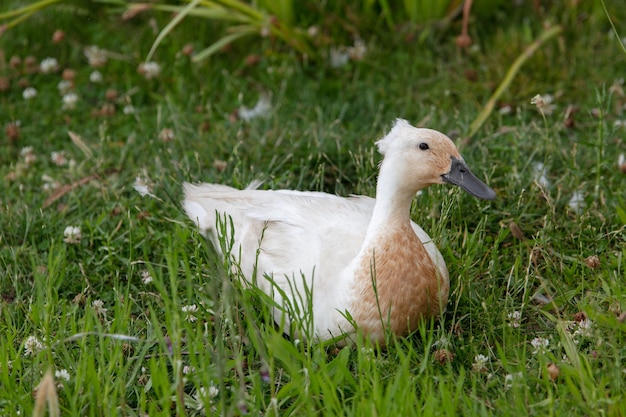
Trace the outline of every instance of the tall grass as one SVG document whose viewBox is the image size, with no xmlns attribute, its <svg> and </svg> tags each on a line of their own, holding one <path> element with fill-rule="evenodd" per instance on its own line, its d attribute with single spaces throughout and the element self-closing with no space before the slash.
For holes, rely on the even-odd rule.
<svg viewBox="0 0 626 417">
<path fill-rule="evenodd" d="M 447 312 L 439 321 L 425 321 L 412 336 L 392 339 L 384 350 L 356 337 L 351 345 L 305 343 L 283 334 L 273 321 L 270 302 L 259 292 L 242 284 L 234 261 L 220 258 L 182 213 L 180 184 L 184 181 L 220 182 L 240 186 L 261 178 L 265 187 L 374 195 L 378 161 L 373 145 L 397 116 L 446 132 L 459 142 L 513 61 L 543 28 L 525 20 L 489 31 L 475 26 L 480 48 L 459 52 L 453 42 L 404 43 L 391 33 L 369 41 L 366 59 L 340 68 L 308 65 L 291 56 L 264 56 L 254 65 L 246 65 L 238 51 L 222 51 L 209 63 L 192 64 L 182 47 L 209 36 L 210 29 L 180 26 L 156 49 L 153 59 L 161 64 L 161 73 L 151 80 L 136 71 L 155 39 L 152 30 L 117 21 L 75 28 L 73 17 L 59 12 L 30 25 L 29 20 L 3 34 L 1 76 L 10 85 L 0 93 L 0 122 L 4 131 L 0 144 L 0 175 L 3 179 L 0 218 L 0 415 L 31 415 L 40 404 L 33 395 L 50 371 L 62 415 L 409 415 L 626 415 L 624 392 L 625 229 L 623 175 L 616 163 L 624 148 L 621 50 L 616 48 L 607 21 L 591 19 L 577 26 L 579 38 L 566 20 L 556 42 L 546 43 L 522 68 L 462 154 L 469 165 L 499 193 L 496 202 L 479 201 L 451 188 L 431 187 L 415 198 L 411 216 L 432 235 L 448 264 L 452 285 Z M 101 71 L 103 83 L 93 82 L 83 48 L 93 43 L 111 52 Z M 57 87 L 66 68 L 75 70 L 73 92 L 80 96 L 76 109 L 65 109 Z M 253 107 L 261 94 L 271 93 L 271 109 L 263 116 L 245 122 L 235 116 L 242 106 Z M 58 58 L 58 72 L 27 71 L 25 56 Z M 553 109 L 542 112 L 529 102 L 537 94 L 553 94 Z M 82 238 L 66 241 L 65 227 L 80 226 Z M 64 28 L 67 40 L 56 45 L 49 34 Z M 56 165 L 51 152 L 64 151 L 67 163 Z M 39 93 L 28 101 L 23 96 L 26 82 Z M 608 2 L 618 30 L 622 11 Z M 565 115 L 570 103 L 578 109 L 566 125 Z M 23 60 L 17 67 L 8 64 L 13 54 Z M 151 196 L 136 192 L 135 185 L 147 187 Z M 249 44 L 261 55 L 263 44 Z M 68 129 L 81 138 L 72 142 Z"/>
</svg>

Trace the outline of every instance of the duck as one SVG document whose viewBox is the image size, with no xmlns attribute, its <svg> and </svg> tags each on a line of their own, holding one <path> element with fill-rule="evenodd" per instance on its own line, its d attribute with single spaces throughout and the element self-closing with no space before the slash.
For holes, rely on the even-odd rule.
<svg viewBox="0 0 626 417">
<path fill-rule="evenodd" d="M 398 336 L 405 336 L 416 330 L 421 320 L 439 317 L 445 310 L 450 286 L 449 275 L 443 256 L 427 233 L 410 218 L 411 204 L 417 193 L 430 185 L 441 184 L 455 185 L 477 198 L 493 201 L 497 193 L 471 172 L 452 140 L 439 131 L 415 127 L 403 119 L 396 119 L 388 133 L 375 143 L 382 158 L 378 173 L 375 198 L 358 195 L 344 197 L 322 192 L 287 190 L 260 190 L 257 182 L 243 190 L 220 184 L 183 184 L 184 194 L 183 207 L 186 214 L 222 255 L 220 240 L 231 245 L 225 250 L 246 286 L 254 286 L 272 299 L 272 318 L 284 332 L 303 339 L 314 339 L 319 341 L 338 340 L 360 334 L 376 343 L 384 344 L 389 331 Z"/>
</svg>

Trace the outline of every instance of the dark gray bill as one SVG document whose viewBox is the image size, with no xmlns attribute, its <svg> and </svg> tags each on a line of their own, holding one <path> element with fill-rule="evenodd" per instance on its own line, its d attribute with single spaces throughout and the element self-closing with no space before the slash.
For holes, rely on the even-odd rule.
<svg viewBox="0 0 626 417">
<path fill-rule="evenodd" d="M 464 162 L 451 156 L 452 163 L 450 172 L 442 175 L 442 178 L 445 182 L 456 185 L 460 187 L 470 194 L 476 197 L 488 200 L 492 200 L 495 199 L 496 195 L 495 191 L 490 188 L 473 174 Z"/>
</svg>

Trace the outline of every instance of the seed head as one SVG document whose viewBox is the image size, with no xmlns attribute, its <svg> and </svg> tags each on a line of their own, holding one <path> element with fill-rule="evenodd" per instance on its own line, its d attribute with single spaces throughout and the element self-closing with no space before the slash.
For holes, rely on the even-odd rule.
<svg viewBox="0 0 626 417">
<path fill-rule="evenodd" d="M 592 269 L 595 269 L 599 267 L 600 265 L 600 260 L 598 256 L 596 255 L 592 255 L 588 257 L 585 260 L 586 265 Z"/>
<path fill-rule="evenodd" d="M 556 381 L 558 379 L 560 371 L 558 367 L 553 363 L 550 363 L 547 367 L 548 376 L 552 381 Z"/>
<path fill-rule="evenodd" d="M 13 122 L 6 125 L 5 129 L 5 133 L 10 144 L 11 143 L 16 143 L 20 136 L 20 132 L 18 124 Z"/>
<path fill-rule="evenodd" d="M 0 77 L 0 92 L 4 92 L 9 90 L 11 85 L 10 80 L 8 77 Z"/>
<path fill-rule="evenodd" d="M 18 56 L 14 55 L 10 57 L 9 66 L 14 69 L 15 69 L 22 65 L 22 59 Z"/>
<path fill-rule="evenodd" d="M 191 43 L 185 44 L 182 50 L 183 55 L 188 56 L 192 55 L 194 51 L 194 47 L 193 46 Z"/>
<path fill-rule="evenodd" d="M 66 69 L 64 69 L 62 73 L 62 78 L 65 80 L 69 81 L 73 81 L 75 78 L 76 74 L 75 70 L 68 68 Z"/>
<path fill-rule="evenodd" d="M 52 39 L 53 43 L 58 43 L 62 42 L 65 38 L 65 33 L 63 30 L 57 29 L 53 34 Z"/>
<path fill-rule="evenodd" d="M 472 40 L 470 36 L 465 34 L 460 34 L 456 39 L 456 44 L 459 48 L 463 49 L 467 48 L 472 45 Z"/>
<path fill-rule="evenodd" d="M 440 365 L 444 365 L 448 363 L 451 363 L 454 358 L 454 353 L 453 353 L 447 349 L 439 349 L 435 351 L 433 356 L 435 361 L 439 363 Z"/>
<path fill-rule="evenodd" d="M 159 138 L 164 142 L 169 142 L 176 138 L 175 137 L 174 131 L 170 128 L 163 128 L 159 134 Z"/>
</svg>

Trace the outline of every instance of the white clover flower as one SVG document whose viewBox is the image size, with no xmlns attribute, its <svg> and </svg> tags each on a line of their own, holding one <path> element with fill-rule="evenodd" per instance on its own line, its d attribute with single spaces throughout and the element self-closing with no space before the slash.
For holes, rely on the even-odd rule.
<svg viewBox="0 0 626 417">
<path fill-rule="evenodd" d="M 71 110 L 75 109 L 77 101 L 78 101 L 78 95 L 74 93 L 71 92 L 66 94 L 62 97 L 63 104 L 62 108 L 64 109 L 62 110 Z"/>
<path fill-rule="evenodd" d="M 477 372 L 484 372 L 487 370 L 486 365 L 489 361 L 489 357 L 481 354 L 479 354 L 474 357 L 474 362 L 472 366 L 472 369 Z"/>
<path fill-rule="evenodd" d="M 479 354 L 474 357 L 474 359 L 475 363 L 483 365 L 487 363 L 489 361 L 489 357 L 485 355 L 481 354 Z"/>
<path fill-rule="evenodd" d="M 58 88 L 60 94 L 64 95 L 68 93 L 72 90 L 73 86 L 73 82 L 69 80 L 61 80 L 57 85 L 57 90 Z"/>
<path fill-rule="evenodd" d="M 211 381 L 209 386 L 208 388 L 202 387 L 200 387 L 194 396 L 197 401 L 199 401 L 206 398 L 207 399 L 212 400 L 219 395 L 219 388 Z"/>
<path fill-rule="evenodd" d="M 215 385 L 212 383 L 211 383 L 208 390 L 208 394 L 209 398 L 213 399 L 219 395 L 219 388 Z"/>
<path fill-rule="evenodd" d="M 535 105 L 541 112 L 547 115 L 551 114 L 554 110 L 556 106 L 553 104 L 554 98 L 552 95 L 547 94 L 543 95 L 538 94 L 531 99 L 531 104 Z"/>
<path fill-rule="evenodd" d="M 364 358 L 370 360 L 374 359 L 375 356 L 374 351 L 372 348 L 361 347 L 361 352 Z"/>
<path fill-rule="evenodd" d="M 329 57 L 331 68 L 340 68 L 348 64 L 349 60 L 358 61 L 363 60 L 368 51 L 367 46 L 364 41 L 360 39 L 356 39 L 353 46 L 345 46 L 343 45 L 335 47 L 331 47 L 329 51 Z"/>
<path fill-rule="evenodd" d="M 193 305 L 186 305 L 181 308 L 182 312 L 185 313 L 185 320 L 190 321 L 188 322 L 193 322 L 197 321 L 197 317 L 193 314 L 198 311 L 198 308 L 196 304 L 191 304 Z"/>
<path fill-rule="evenodd" d="M 582 191 L 581 192 L 580 190 L 573 193 L 568 203 L 569 208 L 576 213 L 580 214 L 584 209 L 585 207 L 584 195 Z"/>
<path fill-rule="evenodd" d="M 123 109 L 123 114 L 128 115 L 133 114 L 135 113 L 135 109 L 133 105 L 129 104 L 127 104 Z"/>
<path fill-rule="evenodd" d="M 32 356 L 38 353 L 43 350 L 44 346 L 42 341 L 35 336 L 29 336 L 24 343 L 24 356 Z"/>
<path fill-rule="evenodd" d="M 103 77 L 101 73 L 98 71 L 96 70 L 92 72 L 89 77 L 90 82 L 95 83 L 100 83 L 103 81 Z"/>
<path fill-rule="evenodd" d="M 80 243 L 81 237 L 82 239 L 81 231 L 80 227 L 74 226 L 67 226 L 64 231 L 64 242 L 68 243 L 69 244 L 75 244 Z"/>
<path fill-rule="evenodd" d="M 498 113 L 501 115 L 507 115 L 512 113 L 513 112 L 513 108 L 509 105 L 504 105 L 498 109 Z"/>
<path fill-rule="evenodd" d="M 57 59 L 49 57 L 41 61 L 40 66 L 40 72 L 46 74 L 50 73 L 55 72 L 59 69 L 59 65 Z"/>
<path fill-rule="evenodd" d="M 576 323 L 575 328 L 577 329 L 573 333 L 573 338 L 578 338 L 591 337 L 593 332 L 592 333 L 593 322 L 587 318 Z"/>
<path fill-rule="evenodd" d="M 29 154 L 24 157 L 24 163 L 25 161 L 26 165 L 30 165 L 34 163 L 36 161 L 37 157 L 35 154 Z"/>
<path fill-rule="evenodd" d="M 540 353 L 538 352 L 543 352 L 548 349 L 549 344 L 549 340 L 544 338 L 538 337 L 537 337 L 532 340 L 531 341 L 531 345 L 532 345 L 534 349 L 532 353 L 535 354 Z"/>
<path fill-rule="evenodd" d="M 541 108 L 546 104 L 542 95 L 538 94 L 531 99 L 530 103 L 534 105 L 538 108 Z"/>
<path fill-rule="evenodd" d="M 148 270 L 144 270 L 143 272 L 142 270 L 141 277 L 142 283 L 146 285 L 151 283 L 153 280 L 153 279 L 149 271 Z"/>
<path fill-rule="evenodd" d="M 260 117 L 267 117 L 269 114 L 272 108 L 271 100 L 268 94 L 262 94 L 254 107 L 250 109 L 242 106 L 238 111 L 238 115 L 242 120 L 247 121 Z"/>
<path fill-rule="evenodd" d="M 563 323 L 564 325 L 564 329 L 570 334 L 572 334 L 574 330 L 575 330 L 577 326 L 577 322 L 572 320 L 568 321 L 564 321 Z"/>
<path fill-rule="evenodd" d="M 508 324 L 510 327 L 516 328 L 520 328 L 521 312 L 516 310 L 507 314 L 507 316 L 510 321 Z"/>
<path fill-rule="evenodd" d="M 107 61 L 107 52 L 104 50 L 94 45 L 85 48 L 84 53 L 88 60 L 90 66 L 95 68 L 103 66 Z"/>
<path fill-rule="evenodd" d="M 345 66 L 349 62 L 350 56 L 348 52 L 346 47 L 341 46 L 339 47 L 331 47 L 330 52 L 330 64 L 332 68 L 339 68 Z"/>
<path fill-rule="evenodd" d="M 532 163 L 533 179 L 537 183 L 544 188 L 550 188 L 551 184 L 550 180 L 546 176 L 547 171 L 543 163 L 539 162 Z"/>
<path fill-rule="evenodd" d="M 158 63 L 151 61 L 139 64 L 138 72 L 144 76 L 148 80 L 159 76 L 161 71 L 161 67 Z"/>
<path fill-rule="evenodd" d="M 102 300 L 101 299 L 97 299 L 92 302 L 92 307 L 94 310 L 97 316 L 101 317 L 105 317 L 107 312 L 107 308 L 104 308 L 104 304 Z"/>
<path fill-rule="evenodd" d="M 52 152 L 51 153 L 51 160 L 55 165 L 59 166 L 63 166 L 67 164 L 68 162 L 64 151 L 54 151 Z"/>
<path fill-rule="evenodd" d="M 25 157 L 34 153 L 33 147 L 31 146 L 25 146 L 27 147 L 23 147 L 20 151 L 20 156 Z"/>
<path fill-rule="evenodd" d="M 20 150 L 20 156 L 22 156 L 26 165 L 30 165 L 34 163 L 35 162 L 37 158 L 35 154 L 34 153 L 33 148 L 32 146 L 28 146 L 23 148 Z"/>
<path fill-rule="evenodd" d="M 518 372 L 511 374 L 507 374 L 505 377 L 504 385 L 504 389 L 507 390 L 509 389 L 519 381 L 523 378 L 523 376 L 522 372 Z"/>
<path fill-rule="evenodd" d="M 6 365 L 6 368 L 9 372 L 12 371 L 13 368 L 13 364 L 12 366 L 13 361 L 9 360 L 8 360 L 5 365 Z M 0 372 L 3 371 L 2 365 L 3 367 L 3 365 L 0 361 Z"/>
<path fill-rule="evenodd" d="M 37 91 L 35 88 L 31 87 L 28 87 L 23 91 L 22 95 L 25 100 L 30 100 L 37 96 Z"/>
<path fill-rule="evenodd" d="M 182 370 L 183 374 L 187 375 L 195 372 L 195 368 L 191 366 L 187 365 L 185 365 Z"/>
<path fill-rule="evenodd" d="M 68 371 L 65 369 L 59 369 L 61 370 L 56 370 L 54 374 L 56 379 L 67 381 L 71 380 L 70 379 L 70 376 Z"/>
<path fill-rule="evenodd" d="M 46 174 L 43 174 L 41 178 L 43 182 L 42 189 L 47 192 L 52 191 L 57 189 L 62 185 L 52 177 Z"/>
<path fill-rule="evenodd" d="M 367 52 L 367 47 L 364 41 L 360 39 L 355 39 L 354 46 L 347 48 L 348 55 L 352 60 L 359 61 L 363 60 Z"/>
</svg>

